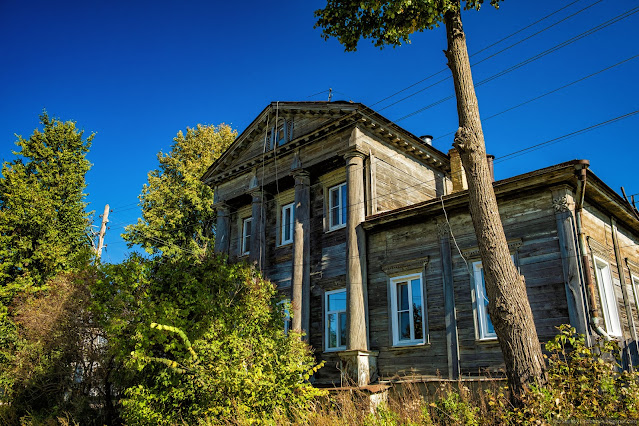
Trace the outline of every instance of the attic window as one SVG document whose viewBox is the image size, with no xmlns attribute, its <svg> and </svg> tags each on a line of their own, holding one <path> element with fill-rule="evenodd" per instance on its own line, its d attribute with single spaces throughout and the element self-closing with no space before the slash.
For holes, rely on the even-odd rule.
<svg viewBox="0 0 639 426">
<path fill-rule="evenodd" d="M 283 120 L 278 124 L 277 128 L 273 127 L 271 130 L 271 137 L 270 135 L 271 147 L 273 148 L 281 146 L 292 140 L 293 128 L 293 123 L 291 119 L 287 120 Z"/>
</svg>

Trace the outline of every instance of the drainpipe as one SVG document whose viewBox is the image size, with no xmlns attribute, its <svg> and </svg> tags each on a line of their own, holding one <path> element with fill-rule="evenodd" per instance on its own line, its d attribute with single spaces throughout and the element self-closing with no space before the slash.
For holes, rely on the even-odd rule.
<svg viewBox="0 0 639 426">
<path fill-rule="evenodd" d="M 584 279 L 587 292 L 590 315 L 590 322 L 592 327 L 598 335 L 602 336 L 607 341 L 613 340 L 602 327 L 603 321 L 598 310 L 595 295 L 595 285 L 591 273 L 590 258 L 586 249 L 587 245 L 586 238 L 582 223 L 582 214 L 585 197 L 587 170 L 589 163 L 587 160 L 583 160 L 580 164 L 576 166 L 578 177 L 576 199 L 575 217 L 578 236 L 579 249 L 584 271 Z"/>
</svg>

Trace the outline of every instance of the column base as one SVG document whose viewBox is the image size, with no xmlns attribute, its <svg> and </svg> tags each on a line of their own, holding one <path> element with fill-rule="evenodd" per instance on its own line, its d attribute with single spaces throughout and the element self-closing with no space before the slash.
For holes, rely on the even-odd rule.
<svg viewBox="0 0 639 426">
<path fill-rule="evenodd" d="M 340 371 L 343 385 L 350 384 L 358 386 L 366 386 L 377 379 L 377 357 L 380 352 L 376 351 L 349 350 L 338 352 L 341 361 Z"/>
</svg>

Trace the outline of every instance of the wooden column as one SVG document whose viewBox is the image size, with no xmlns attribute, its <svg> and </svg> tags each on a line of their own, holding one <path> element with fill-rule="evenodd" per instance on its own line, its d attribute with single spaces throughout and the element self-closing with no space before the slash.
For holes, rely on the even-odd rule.
<svg viewBox="0 0 639 426">
<path fill-rule="evenodd" d="M 359 225 L 365 220 L 364 185 L 364 162 L 365 154 L 356 147 L 343 154 L 346 160 L 347 188 L 347 221 L 346 225 L 347 239 L 347 248 L 346 252 L 347 260 L 346 276 L 347 286 L 348 319 L 347 332 L 347 346 L 349 350 L 359 350 L 366 351 L 368 347 L 365 304 L 366 294 L 366 284 L 363 279 L 363 267 L 360 252 L 364 245 L 364 236 Z"/>
<path fill-rule="evenodd" d="M 557 188 L 552 191 L 553 205 L 562 260 L 563 274 L 570 322 L 577 332 L 585 335 L 587 340 L 590 340 L 588 324 L 587 309 L 584 294 L 584 290 L 579 263 L 579 254 L 577 246 L 577 236 L 573 214 L 574 205 L 574 198 L 569 188 Z"/>
<path fill-rule="evenodd" d="M 217 202 L 214 206 L 217 212 L 216 232 L 214 249 L 215 253 L 221 253 L 228 254 L 229 250 L 230 236 L 230 211 L 229 206 L 222 202 Z"/>
<path fill-rule="evenodd" d="M 445 319 L 447 348 L 448 366 L 448 379 L 458 379 L 460 372 L 459 348 L 456 317 L 453 278 L 453 270 L 450 240 L 450 228 L 447 221 L 438 219 L 437 228 L 439 239 L 444 297 Z"/>
<path fill-rule="evenodd" d="M 309 223 L 310 217 L 310 177 L 308 172 L 302 169 L 296 169 L 291 172 L 295 180 L 295 198 L 293 258 L 292 287 L 293 292 L 292 299 L 292 307 L 293 311 L 292 324 L 293 330 L 305 332 L 308 338 L 310 323 L 310 229 Z"/>
<path fill-rule="evenodd" d="M 264 195 L 260 188 L 256 188 L 251 192 L 252 198 L 252 210 L 251 243 L 249 257 L 249 261 L 253 263 L 260 270 L 264 267 L 264 239 L 263 212 L 264 211 L 263 200 Z"/>
</svg>

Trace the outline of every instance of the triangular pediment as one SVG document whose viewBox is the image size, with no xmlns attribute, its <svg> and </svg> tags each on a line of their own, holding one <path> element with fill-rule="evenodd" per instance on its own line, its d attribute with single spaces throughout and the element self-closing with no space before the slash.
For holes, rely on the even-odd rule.
<svg viewBox="0 0 639 426">
<path fill-rule="evenodd" d="M 274 102 L 268 105 L 248 127 L 238 137 L 219 159 L 212 164 L 202 178 L 205 183 L 214 185 L 230 176 L 238 174 L 283 155 L 299 146 L 319 140 L 324 135 L 338 130 L 351 129 L 356 126 L 362 128 L 382 143 L 389 145 L 422 162 L 444 171 L 449 169 L 448 156 L 424 142 L 419 138 L 362 104 L 342 101 L 334 102 Z"/>
<path fill-rule="evenodd" d="M 211 178 L 228 172 L 248 163 L 256 164 L 265 155 L 270 158 L 276 146 L 280 148 L 291 142 L 312 134 L 318 130 L 356 111 L 359 105 L 349 102 L 274 102 L 267 106 L 249 126 L 245 129 L 225 152 L 208 170 L 203 178 L 205 182 Z"/>
</svg>

